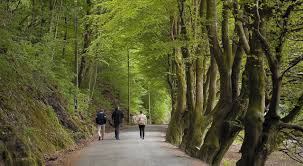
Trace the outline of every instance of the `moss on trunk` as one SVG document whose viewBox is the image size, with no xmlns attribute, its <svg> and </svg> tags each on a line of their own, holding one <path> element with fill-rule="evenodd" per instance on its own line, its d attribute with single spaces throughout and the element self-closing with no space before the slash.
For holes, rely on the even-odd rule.
<svg viewBox="0 0 303 166">
<path fill-rule="evenodd" d="M 213 123 L 207 134 L 203 144 L 199 152 L 198 157 L 209 164 L 214 165 L 219 165 L 224 155 L 240 131 L 243 127 L 241 121 L 245 115 L 247 109 L 248 101 L 248 96 L 249 90 L 247 85 L 248 83 L 248 74 L 245 69 L 242 76 L 242 86 L 240 95 L 235 99 L 230 107 L 226 107 L 222 109 L 230 109 L 226 111 L 220 109 L 220 103 L 218 103 L 214 111 L 218 113 L 214 117 Z M 224 112 L 227 112 L 226 115 L 223 115 Z M 246 69 L 248 65 L 247 63 Z"/>
<path fill-rule="evenodd" d="M 227 109 L 231 109 L 230 113 L 228 114 L 223 118 L 224 117 L 218 117 L 214 119 L 213 123 L 206 136 L 204 140 L 204 142 L 199 152 L 198 157 L 207 163 L 211 165 L 220 165 L 221 160 L 222 160 L 224 155 L 236 137 L 243 127 L 240 121 L 244 114 L 246 109 L 248 100 L 244 98 L 244 99 L 240 100 L 236 100 L 233 104 L 231 108 L 224 108 Z"/>
<path fill-rule="evenodd" d="M 180 49 L 176 49 L 175 52 L 175 57 L 176 67 L 178 86 L 177 84 L 178 89 L 177 96 L 176 105 L 176 109 L 171 114 L 171 119 L 168 128 L 166 136 L 166 141 L 171 143 L 175 145 L 179 145 L 181 143 L 183 134 L 184 124 L 183 116 L 186 108 L 186 81 L 185 77 L 184 64 L 182 60 L 182 56 L 181 51 Z"/>
<path fill-rule="evenodd" d="M 256 153 L 260 142 L 260 138 L 262 137 L 263 124 L 264 120 L 265 96 L 265 77 L 262 59 L 262 55 L 261 48 L 259 44 L 252 41 L 251 54 L 247 57 L 248 69 L 248 75 L 249 80 L 248 85 L 250 90 L 249 97 L 249 103 L 247 112 L 244 119 L 245 132 L 245 136 L 243 144 L 241 150 L 242 155 L 240 160 L 237 163 L 238 166 L 251 165 L 256 166 L 254 165 L 259 165 L 257 160 L 258 156 Z"/>
<path fill-rule="evenodd" d="M 172 116 L 169 124 L 168 127 L 166 135 L 166 141 L 170 143 L 175 145 L 179 145 L 180 144 L 182 140 L 183 130 L 183 126 L 184 125 L 180 124 L 181 116 L 177 113 Z"/>
</svg>

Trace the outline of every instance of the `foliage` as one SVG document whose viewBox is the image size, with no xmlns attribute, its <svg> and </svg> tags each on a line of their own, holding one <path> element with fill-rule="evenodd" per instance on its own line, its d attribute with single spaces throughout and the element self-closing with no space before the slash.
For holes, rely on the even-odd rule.
<svg viewBox="0 0 303 166">
<path fill-rule="evenodd" d="M 0 154 L 6 156 L 5 161 L 10 165 L 20 162 L 20 158 L 26 158 L 22 164 L 42 164 L 41 156 L 72 145 L 77 139 L 84 138 L 91 133 L 95 110 L 102 108 L 109 110 L 119 104 L 125 112 L 129 106 L 132 116 L 142 110 L 152 118 L 152 123 L 167 123 L 171 119 L 171 130 L 167 133 L 176 142 L 182 142 L 181 148 L 191 155 L 198 157 L 214 165 L 219 164 L 227 149 L 245 125 L 245 134 L 251 134 L 252 130 L 256 131 L 252 136 L 255 144 L 249 144 L 252 149 L 264 145 L 263 149 L 267 149 L 266 157 L 272 152 L 283 147 L 284 143 L 291 139 L 301 140 L 300 131 L 294 131 L 300 127 L 302 120 L 302 102 L 298 101 L 302 92 L 303 81 L 302 6 L 302 1 L 267 1 L 235 0 L 231 1 L 189 0 L 90 0 L 83 1 L 65 0 L 7 0 L 0 3 L 0 130 L 7 134 L 0 137 Z M 7 137 L 12 137 L 14 142 L 20 142 L 24 154 L 20 157 L 18 150 L 9 148 L 10 141 Z M 295 115 L 281 127 L 282 121 L 297 108 Z M 262 72 L 264 68 L 266 75 L 264 91 Z M 259 119 L 250 127 L 249 119 Z M 273 88 L 281 82 L 281 89 Z M 254 80 L 259 86 L 251 85 Z M 260 103 L 253 103 L 257 98 Z M 229 160 L 223 164 L 230 165 Z"/>
<path fill-rule="evenodd" d="M 169 39 L 169 17 L 168 13 L 170 9 L 163 9 L 162 6 L 166 6 L 169 2 L 149 1 L 150 0 L 138 1 L 112 1 L 95 1 L 92 15 L 88 18 L 92 23 L 91 27 L 95 37 L 89 49 L 89 54 L 104 62 L 101 66 L 100 80 L 105 80 L 112 85 L 119 96 L 120 100 L 122 106 L 127 107 L 128 91 L 128 55 L 130 64 L 130 93 L 131 97 L 130 104 L 132 114 L 137 114 L 141 110 L 147 109 L 147 100 L 142 101 L 147 95 L 148 90 L 152 95 L 152 106 L 153 114 L 157 114 L 155 122 L 162 122 L 167 116 L 166 112 L 170 109 L 169 101 L 164 104 L 158 105 L 159 97 L 167 101 L 169 98 L 167 88 L 167 82 L 165 81 L 166 73 L 166 55 L 171 51 Z"/>
</svg>

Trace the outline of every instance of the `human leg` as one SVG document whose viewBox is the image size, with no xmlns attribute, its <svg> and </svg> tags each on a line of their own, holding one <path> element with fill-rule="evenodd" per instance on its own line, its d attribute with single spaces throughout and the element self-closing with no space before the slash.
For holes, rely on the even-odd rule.
<svg viewBox="0 0 303 166">
<path fill-rule="evenodd" d="M 117 139 L 117 126 L 115 126 L 115 139 Z"/>
<path fill-rule="evenodd" d="M 98 125 L 97 128 L 98 128 L 98 132 L 99 140 L 101 139 L 101 132 L 100 134 L 101 129 L 101 125 Z"/>
<path fill-rule="evenodd" d="M 145 134 L 145 125 L 142 125 L 142 137 L 144 140 Z"/>
<path fill-rule="evenodd" d="M 105 124 L 103 125 L 101 125 L 101 131 L 102 131 L 101 135 L 102 141 L 104 139 L 105 131 Z"/>
<path fill-rule="evenodd" d="M 141 125 L 137 125 L 139 126 L 140 138 L 142 138 L 142 132 Z"/>
<path fill-rule="evenodd" d="M 119 124 L 116 128 L 117 133 L 116 138 L 118 140 L 121 138 L 119 137 L 120 131 L 120 126 Z"/>
</svg>

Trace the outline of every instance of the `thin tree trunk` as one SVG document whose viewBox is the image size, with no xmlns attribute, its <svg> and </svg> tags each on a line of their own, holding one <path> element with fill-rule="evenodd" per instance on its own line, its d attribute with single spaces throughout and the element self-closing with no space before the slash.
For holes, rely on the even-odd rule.
<svg viewBox="0 0 303 166">
<path fill-rule="evenodd" d="M 77 10 L 78 4 L 76 3 L 75 2 L 76 6 L 76 7 L 74 15 L 74 32 L 75 36 L 74 43 L 74 58 L 75 74 L 75 82 L 76 90 L 74 98 L 74 105 L 75 111 L 77 114 L 78 110 L 78 89 L 79 87 L 78 82 L 79 84 L 78 77 L 78 18 L 77 13 L 78 15 L 78 8 Z"/>
<path fill-rule="evenodd" d="M 90 41 L 90 37 L 91 33 L 89 28 L 90 28 L 88 21 L 85 22 L 84 35 L 84 39 L 83 43 L 84 43 L 83 47 L 83 51 L 82 51 L 80 64 L 78 76 L 78 81 L 79 86 L 82 86 L 82 83 L 85 76 L 85 72 L 87 67 L 88 67 L 87 65 L 88 61 L 86 56 L 87 50 L 89 47 Z M 89 17 L 91 8 L 90 10 L 92 4 L 91 0 L 86 0 L 87 9 L 86 14 L 87 17 L 88 15 Z"/>
<path fill-rule="evenodd" d="M 64 19 L 65 30 L 64 31 L 63 45 L 62 52 L 62 56 L 65 57 L 66 53 L 67 38 L 68 28 L 67 16 L 65 16 Z"/>
<path fill-rule="evenodd" d="M 244 51 L 240 45 L 239 45 L 237 49 L 236 50 L 234 62 L 232 68 L 232 73 L 231 78 L 232 76 L 232 92 L 233 90 L 232 95 L 233 95 L 232 97 L 234 101 L 237 97 L 238 97 L 240 88 L 239 87 L 240 70 L 241 66 L 242 58 Z"/>
<path fill-rule="evenodd" d="M 95 67 L 94 76 L 94 80 L 91 92 L 90 95 L 91 93 L 90 98 L 90 99 L 94 99 L 93 98 L 94 93 L 97 80 L 98 76 L 98 64 L 99 63 L 95 62 Z"/>
<path fill-rule="evenodd" d="M 208 92 L 209 94 L 210 79 L 211 76 L 210 69 L 211 71 L 210 67 L 211 66 L 209 66 L 207 71 L 205 75 L 204 76 L 205 82 L 204 80 L 203 91 L 204 94 L 202 95 L 204 96 L 203 101 L 204 99 L 203 104 L 204 102 L 203 107 L 203 114 L 205 113 L 208 99 L 209 95 Z"/>
<path fill-rule="evenodd" d="M 208 94 L 208 98 L 205 111 L 205 114 L 209 114 L 214 108 L 216 96 L 217 86 L 216 87 L 217 75 L 217 65 L 214 57 L 212 53 L 211 58 L 210 71 L 210 77 Z"/>
<path fill-rule="evenodd" d="M 172 54 L 174 55 L 174 52 L 171 54 L 168 54 L 167 58 L 168 56 L 168 62 L 167 60 L 168 65 L 167 72 L 168 70 L 167 79 L 167 80 L 169 87 L 171 99 L 171 108 L 172 108 L 171 113 L 172 115 L 175 111 L 176 107 L 175 103 L 176 105 L 176 93 L 175 91 L 176 87 L 175 83 L 176 81 L 174 76 L 175 74 L 175 69 L 174 71 L 175 66 L 173 61 L 172 58 Z"/>
</svg>

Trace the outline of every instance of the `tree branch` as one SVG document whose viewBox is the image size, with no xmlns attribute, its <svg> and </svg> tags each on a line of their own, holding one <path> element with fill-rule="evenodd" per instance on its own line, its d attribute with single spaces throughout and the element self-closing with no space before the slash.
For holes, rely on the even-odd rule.
<svg viewBox="0 0 303 166">
<path fill-rule="evenodd" d="M 283 14 L 281 19 L 282 23 L 280 35 L 278 38 L 278 44 L 275 49 L 276 51 L 276 58 L 279 63 L 281 61 L 283 49 L 285 42 L 286 37 L 289 31 L 289 20 L 292 12 L 295 8 L 296 6 L 301 5 L 302 2 L 297 2 L 288 6 L 284 14 Z M 279 23 L 278 24 L 279 26 Z"/>
<path fill-rule="evenodd" d="M 291 129 L 302 132 L 303 134 L 303 127 L 299 125 L 295 124 L 285 123 L 284 122 L 280 122 L 279 127 L 282 128 Z"/>
<path fill-rule="evenodd" d="M 289 154 L 289 150 L 287 149 L 283 150 L 279 150 L 295 161 L 299 163 L 302 163 L 303 165 L 303 161 L 302 161 L 296 157 L 295 157 L 291 154 Z"/>
<path fill-rule="evenodd" d="M 283 71 L 280 77 L 282 78 L 285 74 L 298 64 L 303 61 L 303 55 L 300 56 L 291 61 L 289 67 Z"/>
<path fill-rule="evenodd" d="M 231 44 L 230 44 L 229 27 L 229 17 L 230 13 L 228 5 L 228 1 L 224 0 L 223 0 L 222 17 L 223 18 L 222 23 L 222 43 L 224 51 L 224 58 L 226 58 L 226 61 L 228 65 L 228 67 L 231 67 L 232 63 L 232 57 L 233 59 Z"/>
<path fill-rule="evenodd" d="M 258 39 L 260 40 L 262 47 L 262 48 L 264 51 L 270 67 L 270 70 L 273 72 L 276 68 L 276 61 L 271 51 L 270 52 L 270 47 L 267 41 L 264 37 L 260 32 L 261 31 L 257 30 Z"/>
<path fill-rule="evenodd" d="M 261 42 L 262 48 L 264 51 L 269 64 L 270 69 L 272 73 L 274 73 L 277 67 L 276 62 L 276 60 L 270 49 L 270 47 L 265 37 L 261 34 L 260 29 L 260 23 L 261 21 L 259 11 L 259 0 L 255 0 L 257 1 L 256 6 L 256 22 L 257 26 L 255 30 L 257 34 L 257 36 L 260 42 Z"/>
<path fill-rule="evenodd" d="M 281 119 L 282 122 L 287 123 L 292 121 L 300 112 L 303 106 L 303 93 L 299 98 L 294 108 L 290 111 L 288 115 Z"/>
<path fill-rule="evenodd" d="M 221 60 L 223 52 L 219 44 L 217 32 L 217 12 L 216 8 L 217 4 L 216 5 L 216 0 L 207 0 L 207 19 L 208 23 L 207 27 L 209 40 L 210 46 L 211 48 L 209 49 L 213 49 L 213 53 L 218 64 L 223 64 L 222 59 Z"/>
<path fill-rule="evenodd" d="M 296 27 L 298 28 L 289 29 L 288 32 L 298 32 L 302 30 L 303 30 L 303 27 Z"/>
<path fill-rule="evenodd" d="M 246 54 L 248 54 L 250 52 L 250 48 L 249 43 L 246 36 L 243 26 L 243 24 L 242 20 L 239 15 L 239 8 L 238 1 L 236 0 L 234 0 L 233 5 L 233 14 L 236 20 L 236 26 L 237 32 L 239 36 L 241 43 Z"/>
<path fill-rule="evenodd" d="M 232 73 L 231 77 L 232 81 L 232 96 L 234 101 L 238 96 L 239 94 L 239 84 L 240 74 L 240 70 L 242 62 L 242 57 L 244 53 L 244 49 L 243 49 L 242 45 L 238 45 L 235 55 L 234 60 L 232 67 Z"/>
<path fill-rule="evenodd" d="M 16 9 L 11 10 L 11 13 L 14 13 L 19 7 L 21 3 L 21 0 L 19 0 L 15 8 Z"/>
</svg>

